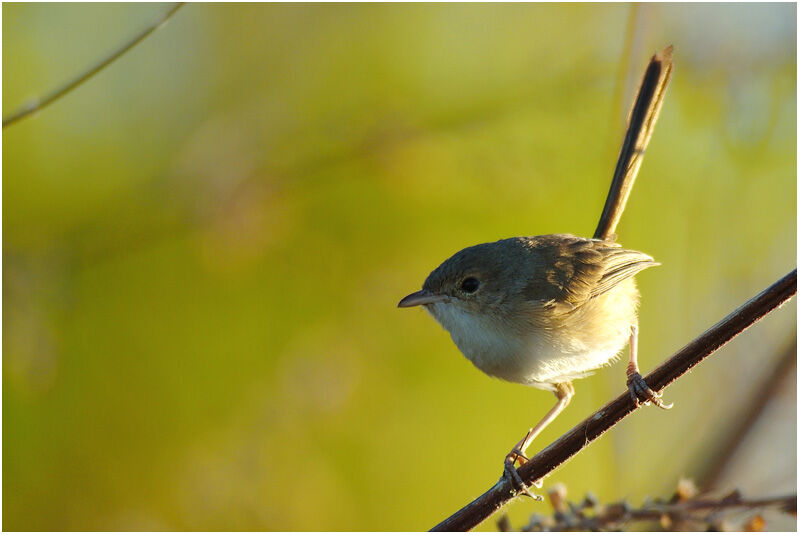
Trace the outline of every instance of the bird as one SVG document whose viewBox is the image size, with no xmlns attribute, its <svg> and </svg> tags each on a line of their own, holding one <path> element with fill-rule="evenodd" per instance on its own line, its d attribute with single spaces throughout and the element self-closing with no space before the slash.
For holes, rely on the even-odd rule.
<svg viewBox="0 0 800 535">
<path fill-rule="evenodd" d="M 672 405 L 664 403 L 660 394 L 650 389 L 640 374 L 637 357 L 639 292 L 633 277 L 646 269 L 660 265 L 650 255 L 620 246 L 614 232 L 635 179 L 661 107 L 672 70 L 672 46 L 668 47 L 651 57 L 629 116 L 628 126 L 600 221 L 592 239 L 566 234 L 513 237 L 471 246 L 456 252 L 430 273 L 419 290 L 408 295 L 397 304 L 401 308 L 423 306 L 448 333 L 461 353 L 486 375 L 555 393 L 558 402 L 511 449 L 504 459 L 504 472 L 522 492 L 534 498 L 517 473 L 515 465 L 529 462 L 526 451 L 536 436 L 566 408 L 575 392 L 571 381 L 585 377 L 615 359 L 627 343 L 629 347 L 626 384 L 635 405 L 651 403 L 668 410 Z"/>
</svg>

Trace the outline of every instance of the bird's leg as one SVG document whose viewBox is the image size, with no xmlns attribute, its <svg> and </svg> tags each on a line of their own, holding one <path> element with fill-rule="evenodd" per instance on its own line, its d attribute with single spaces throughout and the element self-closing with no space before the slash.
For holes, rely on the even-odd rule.
<svg viewBox="0 0 800 535">
<path fill-rule="evenodd" d="M 530 460 L 525 456 L 525 452 L 537 435 L 559 415 L 569 403 L 574 393 L 574 388 L 570 382 L 555 384 L 556 388 L 555 394 L 558 400 L 554 407 L 532 428 L 528 432 L 512 449 L 510 453 L 506 456 L 504 464 L 504 474 L 511 479 L 512 483 L 516 486 L 519 491 L 537 500 L 542 500 L 541 496 L 534 495 L 529 492 L 527 485 L 523 482 L 516 469 L 515 464 L 518 460 L 521 466 Z M 541 480 L 538 480 L 533 484 L 538 487 L 542 485 Z"/>
<path fill-rule="evenodd" d="M 661 395 L 652 390 L 645 382 L 639 371 L 637 360 L 638 338 L 638 326 L 631 326 L 630 343 L 630 356 L 627 368 L 627 385 L 631 396 L 637 408 L 643 401 L 646 406 L 651 402 L 663 409 L 670 409 L 673 405 L 672 403 L 666 404 L 661 400 Z"/>
</svg>

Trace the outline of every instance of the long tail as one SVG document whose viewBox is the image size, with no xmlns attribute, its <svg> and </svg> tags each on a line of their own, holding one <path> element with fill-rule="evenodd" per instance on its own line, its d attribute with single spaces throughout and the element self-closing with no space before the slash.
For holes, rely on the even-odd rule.
<svg viewBox="0 0 800 535">
<path fill-rule="evenodd" d="M 628 126 L 616 167 L 607 199 L 593 238 L 613 241 L 615 237 L 614 233 L 624 208 L 642 162 L 642 158 L 651 136 L 660 111 L 672 71 L 672 55 L 673 47 L 670 45 L 652 57 L 643 78 L 629 116 Z"/>
</svg>

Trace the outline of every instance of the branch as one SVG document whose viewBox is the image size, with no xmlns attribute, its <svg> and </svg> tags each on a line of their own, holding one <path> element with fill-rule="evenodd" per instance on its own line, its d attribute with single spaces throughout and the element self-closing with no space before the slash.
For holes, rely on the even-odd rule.
<svg viewBox="0 0 800 535">
<path fill-rule="evenodd" d="M 9 116 L 2 118 L 2 129 L 44 108 L 56 100 L 70 92 L 106 67 L 140 42 L 160 27 L 179 9 L 183 6 L 185 2 L 179 2 L 157 20 L 120 48 L 84 72 L 42 98 L 33 98 Z"/>
<path fill-rule="evenodd" d="M 595 531 L 616 531 L 633 522 L 657 522 L 662 529 L 676 531 L 730 531 L 734 526 L 731 520 L 733 515 L 739 515 L 743 511 L 771 509 L 790 514 L 796 514 L 797 504 L 797 494 L 757 499 L 745 499 L 738 490 L 721 497 L 695 496 L 696 489 L 691 481 L 682 480 L 673 496 L 668 499 L 646 499 L 641 508 L 635 509 L 625 500 L 602 505 L 591 493 L 580 503 L 573 503 L 566 500 L 566 487 L 559 483 L 547 492 L 554 512 L 551 516 L 532 515 L 528 524 L 515 530 L 524 532 Z M 514 530 L 505 514 L 497 523 L 502 532 Z M 758 515 L 746 522 L 745 527 L 763 525 L 763 518 Z"/>
<path fill-rule="evenodd" d="M 794 295 L 797 290 L 797 273 L 795 269 L 750 300 L 677 352 L 644 379 L 653 390 L 660 391 L 754 323 Z M 616 399 L 604 406 L 535 456 L 517 471 L 525 483 L 529 485 L 551 473 L 554 469 L 575 455 L 637 408 L 627 391 Z M 465 531 L 473 528 L 517 495 L 518 491 L 503 476 L 492 488 L 434 527 L 431 531 Z"/>
</svg>

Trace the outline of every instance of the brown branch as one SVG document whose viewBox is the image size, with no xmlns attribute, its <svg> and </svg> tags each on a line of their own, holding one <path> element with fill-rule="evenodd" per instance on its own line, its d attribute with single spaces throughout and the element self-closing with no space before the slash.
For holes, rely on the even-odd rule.
<svg viewBox="0 0 800 535">
<path fill-rule="evenodd" d="M 754 323 L 794 295 L 797 289 L 797 273 L 795 269 L 744 304 L 672 356 L 644 379 L 653 390 L 660 391 Z M 535 456 L 519 469 L 519 474 L 525 483 L 529 485 L 547 475 L 560 465 L 575 455 L 629 414 L 637 409 L 627 391 L 597 411 Z M 503 477 L 492 488 L 434 527 L 431 531 L 465 531 L 473 528 L 518 494 L 512 483 Z"/>
<path fill-rule="evenodd" d="M 557 531 L 615 531 L 632 522 L 658 522 L 663 529 L 681 531 L 716 530 L 733 527 L 722 512 L 728 510 L 740 510 L 735 512 L 769 509 L 796 515 L 797 503 L 796 494 L 766 498 L 745 499 L 738 490 L 724 496 L 715 498 L 708 496 L 685 496 L 678 492 L 670 499 L 647 499 L 643 505 L 636 510 L 625 500 L 601 505 L 593 495 L 588 494 L 582 502 L 578 504 L 566 501 L 566 487 L 559 484 L 548 492 L 554 514 L 546 516 L 532 514 L 529 524 L 515 530 L 524 532 Z M 502 531 L 514 531 L 505 514 L 498 522 L 498 528 Z"/>
<path fill-rule="evenodd" d="M 102 70 L 136 45 L 160 27 L 179 9 L 183 6 L 185 2 L 179 2 L 153 23 L 128 42 L 87 70 L 45 96 L 41 98 L 34 98 L 14 112 L 2 120 L 2 129 L 42 109 L 71 91 Z"/>
</svg>

